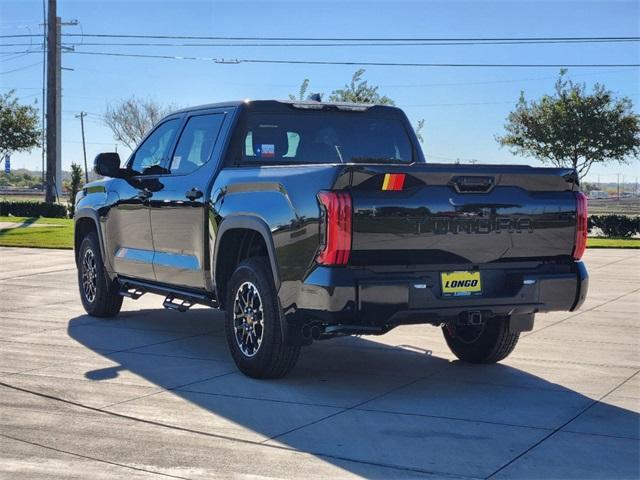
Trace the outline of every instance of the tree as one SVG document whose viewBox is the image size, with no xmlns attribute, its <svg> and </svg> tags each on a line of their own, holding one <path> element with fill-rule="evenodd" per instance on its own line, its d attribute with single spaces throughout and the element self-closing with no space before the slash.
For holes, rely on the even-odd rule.
<svg viewBox="0 0 640 480">
<path fill-rule="evenodd" d="M 308 78 L 305 78 L 302 83 L 300 87 L 298 96 L 291 94 L 289 94 L 289 99 L 294 101 L 297 100 L 302 101 L 306 99 L 306 93 L 308 89 L 310 81 Z"/>
<path fill-rule="evenodd" d="M 330 101 L 339 102 L 346 102 L 372 104 L 391 105 L 395 105 L 394 101 L 390 98 L 384 95 L 378 93 L 379 86 L 370 86 L 367 80 L 363 80 L 362 77 L 365 73 L 365 69 L 358 69 L 353 75 L 350 83 L 345 85 L 342 89 L 333 90 L 329 98 Z"/>
<path fill-rule="evenodd" d="M 71 175 L 69 187 L 69 193 L 70 213 L 72 217 L 74 214 L 76 198 L 77 194 L 82 186 L 83 182 L 82 179 L 83 175 L 83 171 L 81 166 L 76 163 L 71 163 Z"/>
<path fill-rule="evenodd" d="M 122 143 L 132 150 L 142 140 L 152 127 L 175 107 L 170 105 L 164 106 L 154 100 L 148 99 L 140 99 L 133 96 L 128 99 L 124 100 L 113 106 L 108 106 L 105 112 L 103 120 L 106 125 L 112 130 L 115 140 Z"/>
<path fill-rule="evenodd" d="M 389 97 L 382 95 L 378 92 L 379 87 L 369 85 L 368 81 L 362 79 L 366 69 L 358 69 L 353 75 L 349 84 L 345 84 L 343 89 L 332 90 L 329 100 L 333 102 L 343 102 L 387 105 L 395 105 L 395 102 Z M 298 95 L 289 94 L 289 100 L 303 100 L 308 99 L 307 93 L 310 82 L 308 78 L 305 78 L 300 87 Z M 424 139 L 421 133 L 425 123 L 424 119 L 420 119 L 414 129 L 418 140 L 423 143 Z M 324 94 L 320 93 L 316 94 L 321 98 Z"/>
<path fill-rule="evenodd" d="M 34 106 L 28 105 L 20 105 L 13 89 L 7 93 L 0 96 L 0 159 L 4 158 L 6 154 L 23 151 L 28 151 L 37 146 L 41 138 L 41 132 L 38 126 L 38 111 Z"/>
<path fill-rule="evenodd" d="M 600 190 L 599 186 L 595 183 L 583 182 L 581 182 L 580 187 L 581 191 L 588 194 L 592 191 L 596 191 Z"/>
<path fill-rule="evenodd" d="M 556 83 L 554 95 L 544 95 L 540 100 L 527 102 L 522 92 L 515 110 L 509 114 L 505 126 L 506 134 L 495 139 L 503 146 L 511 147 L 512 153 L 535 158 L 542 162 L 561 167 L 572 167 L 576 169 L 582 179 L 594 164 L 605 164 L 613 162 L 626 163 L 640 153 L 640 117 L 634 113 L 631 100 L 626 97 L 616 99 L 611 91 L 599 84 L 594 85 L 592 93 L 588 93 L 584 84 L 578 84 L 565 79 L 566 69 L 562 69 Z"/>
</svg>

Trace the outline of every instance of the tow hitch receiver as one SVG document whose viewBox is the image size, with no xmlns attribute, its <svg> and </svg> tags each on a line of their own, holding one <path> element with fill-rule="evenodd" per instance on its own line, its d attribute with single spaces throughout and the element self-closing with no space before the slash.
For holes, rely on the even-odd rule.
<svg viewBox="0 0 640 480">
<path fill-rule="evenodd" d="M 461 315 L 456 324 L 462 326 L 479 326 L 483 325 L 485 320 L 483 317 L 482 312 L 478 311 L 469 311 Z"/>
</svg>

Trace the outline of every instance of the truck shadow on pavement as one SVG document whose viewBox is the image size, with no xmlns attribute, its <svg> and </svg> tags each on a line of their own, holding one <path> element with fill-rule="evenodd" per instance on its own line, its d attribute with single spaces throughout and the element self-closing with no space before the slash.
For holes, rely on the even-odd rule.
<svg viewBox="0 0 640 480">
<path fill-rule="evenodd" d="M 585 395 L 524 370 L 506 365 L 469 365 L 435 356 L 420 346 L 384 344 L 374 338 L 349 337 L 319 342 L 304 349 L 297 367 L 284 379 L 259 381 L 238 373 L 227 350 L 222 313 L 204 309 L 193 309 L 183 314 L 159 310 L 126 311 L 112 321 L 80 316 L 69 321 L 68 332 L 73 339 L 105 357 L 106 366 L 85 371 L 84 377 L 116 391 L 120 383 L 154 387 L 159 391 L 104 405 L 103 410 L 169 428 L 187 429 L 193 433 L 258 444 L 274 445 L 311 454 L 354 474 L 369 477 L 405 477 L 425 473 L 486 478 L 535 446 L 532 450 L 500 473 L 511 477 L 638 478 L 639 414 L 625 408 L 630 399 L 616 398 L 594 401 L 623 381 L 610 378 L 601 370 L 549 362 L 527 362 L 526 369 L 574 385 L 602 390 Z"/>
</svg>

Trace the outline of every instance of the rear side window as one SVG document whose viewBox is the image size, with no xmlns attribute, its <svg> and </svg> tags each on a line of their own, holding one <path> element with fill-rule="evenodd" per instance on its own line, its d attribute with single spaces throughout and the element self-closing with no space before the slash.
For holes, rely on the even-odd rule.
<svg viewBox="0 0 640 480">
<path fill-rule="evenodd" d="M 393 116 L 373 115 L 360 112 L 294 111 L 290 113 L 246 113 L 237 128 L 235 138 L 238 143 L 230 152 L 235 158 L 229 160 L 241 163 L 277 164 L 300 163 L 407 163 L 413 161 L 413 152 L 410 140 L 401 121 Z"/>
<path fill-rule="evenodd" d="M 172 174 L 185 174 L 190 173 L 199 168 L 209 161 L 224 118 L 224 114 L 208 114 L 190 117 L 181 134 L 170 165 L 170 170 Z"/>
</svg>

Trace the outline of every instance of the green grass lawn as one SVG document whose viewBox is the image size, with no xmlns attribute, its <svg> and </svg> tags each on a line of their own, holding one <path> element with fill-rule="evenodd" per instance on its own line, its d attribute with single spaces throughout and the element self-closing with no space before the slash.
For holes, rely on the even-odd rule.
<svg viewBox="0 0 640 480">
<path fill-rule="evenodd" d="M 45 218 L 35 218 L 13 217 L 0 216 L 0 222 L 24 223 L 26 225 L 15 228 L 4 229 L 0 228 L 0 246 L 25 247 L 52 248 L 70 249 L 73 248 L 73 219 Z M 49 227 L 26 227 L 30 224 L 40 224 L 57 225 Z"/>
<path fill-rule="evenodd" d="M 587 245 L 588 248 L 640 248 L 640 239 L 636 238 L 588 238 Z"/>
</svg>

